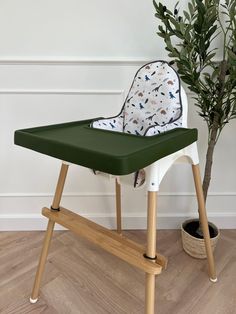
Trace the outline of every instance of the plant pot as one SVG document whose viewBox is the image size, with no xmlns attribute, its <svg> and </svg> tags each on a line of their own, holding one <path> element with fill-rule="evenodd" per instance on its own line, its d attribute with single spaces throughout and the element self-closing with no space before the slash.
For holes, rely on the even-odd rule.
<svg viewBox="0 0 236 314">
<path fill-rule="evenodd" d="M 205 244 L 204 239 L 199 237 L 196 233 L 196 231 L 199 225 L 199 219 L 189 219 L 182 223 L 181 228 L 182 242 L 184 251 L 191 256 L 195 258 L 201 259 L 205 259 L 207 256 L 206 257 Z M 210 231 L 211 243 L 212 250 L 214 251 L 215 248 L 220 235 L 219 229 L 212 223 L 208 221 L 209 231 Z"/>
</svg>

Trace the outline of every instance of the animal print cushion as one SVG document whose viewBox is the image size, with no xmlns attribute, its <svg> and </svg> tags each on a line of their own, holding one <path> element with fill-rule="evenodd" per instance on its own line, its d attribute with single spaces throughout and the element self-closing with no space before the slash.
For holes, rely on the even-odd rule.
<svg viewBox="0 0 236 314">
<path fill-rule="evenodd" d="M 127 133 L 142 136 L 151 136 L 182 126 L 182 107 L 180 89 L 180 80 L 178 75 L 172 67 L 167 62 L 161 61 L 156 61 L 145 65 L 139 69 L 135 76 L 131 87 L 120 114 L 114 117 L 97 120 L 93 121 L 91 127 Z M 145 171 L 142 169 L 133 174 L 134 187 L 140 187 L 145 181 Z"/>
<path fill-rule="evenodd" d="M 180 81 L 177 73 L 167 62 L 161 61 L 157 61 L 145 65 L 139 69 L 135 76 L 134 80 L 120 114 L 118 116 L 106 119 L 101 119 L 93 122 L 91 127 L 99 128 L 143 136 L 151 136 L 177 127 L 181 127 L 182 123 L 182 108 L 180 92 Z"/>
</svg>

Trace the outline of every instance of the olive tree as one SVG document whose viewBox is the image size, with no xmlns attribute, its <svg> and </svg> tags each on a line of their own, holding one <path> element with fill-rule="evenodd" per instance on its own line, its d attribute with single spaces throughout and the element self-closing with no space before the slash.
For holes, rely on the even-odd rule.
<svg viewBox="0 0 236 314">
<path fill-rule="evenodd" d="M 203 183 L 204 196 L 206 201 L 209 186 L 211 179 L 213 156 L 216 144 L 223 129 L 228 122 L 236 117 L 236 0 L 225 0 L 223 4 L 218 0 L 210 0 L 206 1 L 194 0 L 189 1 L 186 10 L 179 10 L 179 1 L 172 10 L 154 0 L 153 3 L 156 11 L 155 15 L 159 21 L 158 31 L 157 34 L 164 40 L 168 54 L 176 65 L 181 78 L 187 85 L 190 91 L 194 93 L 195 104 L 198 109 L 198 114 L 203 118 L 207 125 L 208 133 L 208 145 L 206 155 L 205 169 Z M 220 61 L 215 59 L 216 55 L 221 55 Z M 218 41 L 218 45 L 214 44 Z"/>
</svg>

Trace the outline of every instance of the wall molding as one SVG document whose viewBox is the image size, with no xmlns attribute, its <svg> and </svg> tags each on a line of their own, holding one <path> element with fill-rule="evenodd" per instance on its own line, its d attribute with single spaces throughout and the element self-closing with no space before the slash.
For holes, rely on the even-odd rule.
<svg viewBox="0 0 236 314">
<path fill-rule="evenodd" d="M 0 59 L 0 65 L 35 65 L 46 66 L 51 65 L 49 66 L 66 65 L 73 65 L 71 66 L 78 65 L 90 65 L 94 66 L 97 65 L 101 66 L 106 65 L 115 65 L 119 66 L 124 65 L 138 65 L 150 62 L 154 60 L 158 60 L 158 59 L 162 60 L 164 58 L 148 58 L 142 57 L 140 58 L 85 58 L 65 59 L 61 59 L 51 58 L 45 59 L 36 59 L 38 58 L 32 59 L 31 58 L 25 59 L 16 58 L 12 59 Z M 170 61 L 170 59 L 165 59 L 166 61 Z"/>
<path fill-rule="evenodd" d="M 18 89 L 12 88 L 10 89 L 0 89 L 0 95 L 125 95 L 125 90 L 123 89 L 114 90 L 106 89 L 102 89 L 98 90 L 94 89 L 83 89 L 85 90 L 79 89 L 28 89 L 30 88 Z M 190 90 L 186 90 L 186 94 L 192 97 L 195 93 L 188 91 Z"/>
<path fill-rule="evenodd" d="M 11 95 L 11 94 L 22 95 L 120 95 L 124 94 L 124 90 L 110 90 L 108 89 L 102 90 L 84 89 L 86 90 L 78 89 L 0 89 L 0 94 Z"/>
<path fill-rule="evenodd" d="M 55 66 L 60 65 L 58 66 L 70 65 L 74 66 L 79 65 L 90 65 L 94 66 L 96 65 L 100 66 L 107 65 L 113 65 L 117 66 L 128 65 L 140 65 L 157 60 L 163 60 L 169 62 L 173 59 L 166 57 L 168 58 L 158 57 L 152 57 L 146 58 L 148 57 L 130 58 L 94 58 L 90 58 L 73 58 L 68 59 L 62 58 L 64 59 L 50 58 L 24 58 L 0 59 L 0 65 L 30 65 L 51 66 Z M 219 63 L 222 59 L 218 58 L 213 61 Z"/>
</svg>

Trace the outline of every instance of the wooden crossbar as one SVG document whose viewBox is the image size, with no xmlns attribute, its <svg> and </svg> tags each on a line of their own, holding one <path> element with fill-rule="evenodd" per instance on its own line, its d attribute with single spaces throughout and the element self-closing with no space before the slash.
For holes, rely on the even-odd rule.
<svg viewBox="0 0 236 314">
<path fill-rule="evenodd" d="M 115 232 L 103 227 L 67 209 L 60 207 L 60 211 L 53 211 L 45 207 L 42 211 L 42 214 L 51 220 L 65 227 L 72 231 L 78 235 L 83 237 L 99 246 L 110 253 L 118 257 L 132 265 L 142 270 L 147 273 L 151 274 L 156 275 L 161 273 L 163 267 L 165 268 L 167 263 L 166 259 L 162 256 L 158 254 L 158 261 L 154 263 L 143 256 L 145 252 L 145 247 L 141 246 L 135 242 L 120 235 Z"/>
</svg>

